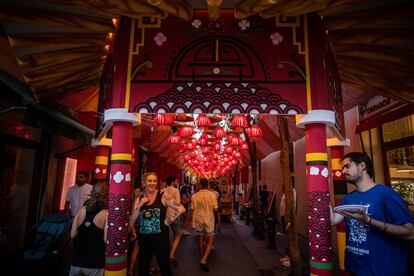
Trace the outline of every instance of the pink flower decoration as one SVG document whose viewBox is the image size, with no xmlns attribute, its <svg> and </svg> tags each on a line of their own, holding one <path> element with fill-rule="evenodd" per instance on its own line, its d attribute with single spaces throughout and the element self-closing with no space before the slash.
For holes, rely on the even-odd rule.
<svg viewBox="0 0 414 276">
<path fill-rule="evenodd" d="M 192 26 L 198 29 L 199 29 L 202 24 L 200 20 L 199 19 L 195 19 L 192 23 Z"/>
<path fill-rule="evenodd" d="M 163 33 L 159 32 L 154 38 L 154 40 L 158 46 L 161 46 L 165 41 L 166 43 L 167 38 Z"/>
<path fill-rule="evenodd" d="M 283 35 L 282 37 L 279 33 L 275 32 L 274 34 L 270 35 L 270 39 L 271 39 L 273 44 L 276 45 L 277 45 L 281 42 L 283 41 Z"/>
</svg>

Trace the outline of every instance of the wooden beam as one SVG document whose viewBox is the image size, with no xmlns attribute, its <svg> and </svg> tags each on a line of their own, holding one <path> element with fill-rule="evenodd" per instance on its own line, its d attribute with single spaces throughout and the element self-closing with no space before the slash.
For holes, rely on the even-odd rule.
<svg viewBox="0 0 414 276">
<path fill-rule="evenodd" d="M 376 81 L 378 79 L 369 79 L 358 74 L 349 72 L 339 69 L 342 81 L 362 90 L 368 91 L 385 96 L 400 102 L 410 102 L 414 101 L 414 96 L 412 92 L 404 93 L 400 92 L 404 89 L 392 89 L 388 87 L 383 85 L 379 85 Z"/>
<path fill-rule="evenodd" d="M 354 59 L 356 62 L 366 60 L 382 64 L 390 71 L 407 68 L 407 74 L 414 74 L 413 70 L 414 68 L 414 55 L 413 51 L 402 49 L 387 47 L 375 46 L 359 44 L 339 44 L 335 43 L 332 47 L 335 56 L 349 57 Z M 373 70 L 378 70 L 378 67 L 374 67 Z"/>
<path fill-rule="evenodd" d="M 103 67 L 103 63 L 90 63 L 86 64 L 80 64 L 75 67 L 68 67 L 61 70 L 57 70 L 42 74 L 35 77 L 32 77 L 28 74 L 25 75 L 26 82 L 34 86 L 41 86 L 41 83 L 55 82 L 61 79 L 65 79 L 69 78 L 75 74 L 79 72 L 88 73 L 92 71 L 102 71 Z"/>
<path fill-rule="evenodd" d="M 234 14 L 236 19 L 243 19 L 247 18 L 247 17 L 258 13 L 269 8 L 284 2 L 285 0 L 245 0 L 235 7 Z"/>
<path fill-rule="evenodd" d="M 339 30 L 329 31 L 327 37 L 327 41 L 331 42 L 335 44 L 366 44 L 374 46 L 384 46 L 382 47 L 396 46 L 401 49 L 404 49 L 404 45 L 411 48 L 414 40 L 414 33 L 409 29 L 381 30 L 348 30 Z"/>
<path fill-rule="evenodd" d="M 39 100 L 41 99 L 52 98 L 59 99 L 64 98 L 70 95 L 88 88 L 99 85 L 100 77 L 89 77 L 86 79 L 80 80 L 69 85 L 68 84 L 52 87 L 45 88 L 45 87 L 39 89 L 34 91 L 35 95 Z"/>
<path fill-rule="evenodd" d="M 335 30 L 339 30 L 346 29 L 350 30 L 365 29 L 385 29 L 383 30 L 392 29 L 402 29 L 406 28 L 407 24 L 414 24 L 414 10 L 410 9 L 405 10 L 393 7 L 386 10 L 372 10 L 355 13 L 350 14 L 335 18 L 329 18 L 329 20 L 326 20 L 326 29 L 330 31 Z"/>
<path fill-rule="evenodd" d="M 361 57 L 362 58 L 354 57 L 350 57 L 337 54 L 335 56 L 335 60 L 339 67 L 345 68 L 349 70 L 356 70 L 354 71 L 359 72 L 364 76 L 368 75 L 375 76 L 378 80 L 376 81 L 380 82 L 385 80 L 389 80 L 394 83 L 397 82 L 401 82 L 412 79 L 412 77 L 414 74 L 414 69 L 409 67 L 404 67 L 379 60 L 371 60 Z"/>
<path fill-rule="evenodd" d="M 180 17 L 181 18 L 185 20 L 191 20 L 193 16 L 193 10 L 191 6 L 184 1 L 180 0 L 172 0 L 168 1 L 164 0 L 147 0 L 148 3 L 156 7 L 160 10 L 164 11 L 174 16 Z"/>
<path fill-rule="evenodd" d="M 107 18 L 93 17 L 80 14 L 75 14 L 67 13 L 56 10 L 50 10 L 30 8 L 2 6 L 0 17 L 0 21 L 10 21 L 18 23 L 40 26 L 54 27 L 54 28 L 58 27 L 66 29 L 86 30 L 97 33 L 107 33 L 115 31 L 115 27 L 111 19 Z"/>
<path fill-rule="evenodd" d="M 48 0 L 48 1 L 68 6 L 74 7 L 74 8 L 88 12 L 92 12 L 95 14 L 112 18 L 119 18 L 122 16 L 127 16 L 133 18 L 137 18 L 142 16 L 159 15 L 165 15 L 160 10 L 153 6 L 148 4 L 145 0 L 96 0 L 94 1 L 76 0 L 69 1 L 65 0 Z"/>
<path fill-rule="evenodd" d="M 332 7 L 349 3 L 354 3 L 358 1 L 354 0 L 343 0 L 331 1 L 327 0 L 323 1 L 317 0 L 309 0 L 305 1 L 301 0 L 295 0 L 287 1 L 285 0 L 271 7 L 260 12 L 260 16 L 263 18 L 269 18 L 280 15 L 291 16 L 295 16 L 309 13 L 317 11 L 322 10 L 328 7 Z"/>
<path fill-rule="evenodd" d="M 289 148 L 290 140 L 289 131 L 287 119 L 282 116 L 277 116 L 277 120 L 279 129 L 279 134 L 281 141 L 282 145 L 281 154 L 280 158 L 283 178 L 283 184 L 285 196 L 285 211 L 286 229 L 285 229 L 287 236 L 289 257 L 290 257 L 292 275 L 298 276 L 302 275 L 302 264 L 296 231 L 296 216 L 293 186 L 291 178 L 290 163 L 289 165 L 290 146 Z"/>
<path fill-rule="evenodd" d="M 208 14 L 209 18 L 211 21 L 215 21 L 219 19 L 220 11 L 223 0 L 206 0 L 207 4 Z"/>
<path fill-rule="evenodd" d="M 26 73 L 24 77 L 33 79 L 38 78 L 42 78 L 45 74 L 47 77 L 50 72 L 61 72 L 70 71 L 83 70 L 81 69 L 85 66 L 89 66 L 91 64 L 95 64 L 97 68 L 98 67 L 103 64 L 106 60 L 106 58 L 105 57 L 101 57 L 97 58 L 95 56 L 91 56 L 93 57 L 75 59 L 71 61 L 66 63 L 62 63 L 50 66 L 44 66 L 40 68 L 39 69 L 35 68 L 28 73 Z"/>
<path fill-rule="evenodd" d="M 44 88 L 47 89 L 54 87 L 62 86 L 64 85 L 68 85 L 72 83 L 80 82 L 85 79 L 90 80 L 90 77 L 95 77 L 99 78 L 101 74 L 101 68 L 96 68 L 98 69 L 88 71 L 86 72 L 83 71 L 79 72 L 74 72 L 69 76 L 61 77 L 57 77 L 53 79 L 35 80 L 28 82 L 30 86 L 34 88 L 36 90 Z"/>
<path fill-rule="evenodd" d="M 82 58 L 86 58 L 94 56 L 99 60 L 103 56 L 105 56 L 104 47 L 82 47 L 80 48 L 66 49 L 55 51 L 51 51 L 43 52 L 35 54 L 31 54 L 17 57 L 20 67 L 33 67 L 49 65 L 53 65 L 65 63 L 77 59 Z"/>
<path fill-rule="evenodd" d="M 17 34 L 13 34 L 9 36 L 10 45 L 15 49 L 34 48 L 38 49 L 69 48 L 78 48 L 83 47 L 98 46 L 103 48 L 105 45 L 109 45 L 113 42 L 107 37 L 109 36 L 105 33 L 39 33 L 35 34 L 31 33 L 26 33 L 22 34 L 21 33 Z"/>
</svg>

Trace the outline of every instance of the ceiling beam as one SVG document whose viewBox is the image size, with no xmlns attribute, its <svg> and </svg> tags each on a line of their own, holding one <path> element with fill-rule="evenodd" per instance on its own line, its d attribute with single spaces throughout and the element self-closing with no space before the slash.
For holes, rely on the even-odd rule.
<svg viewBox="0 0 414 276">
<path fill-rule="evenodd" d="M 60 49 L 65 48 L 78 48 L 83 47 L 98 46 L 103 48 L 106 45 L 111 45 L 112 41 L 111 40 L 106 33 L 39 33 L 35 34 L 31 33 L 23 33 L 25 34 L 18 33 L 20 34 L 13 34 L 9 36 L 9 40 L 12 47 L 15 49 L 33 48 L 38 49 L 51 49 L 56 48 Z"/>
<path fill-rule="evenodd" d="M 220 11 L 223 0 L 206 0 L 207 4 L 208 15 L 210 20 L 213 21 L 215 21 L 219 19 Z"/>
<path fill-rule="evenodd" d="M 192 6 L 191 6 L 184 1 L 180 0 L 172 0 L 168 1 L 164 0 L 147 0 L 148 3 L 169 14 L 173 16 L 176 16 L 181 18 L 185 20 L 191 20 L 193 16 L 193 10 Z"/>
<path fill-rule="evenodd" d="M 244 19 L 252 15 L 256 14 L 260 12 L 276 5 L 282 3 L 287 0 L 246 0 L 242 2 L 237 6 L 236 5 L 234 12 L 235 18 L 240 19 Z"/>
<path fill-rule="evenodd" d="M 73 0 L 69 1 L 65 0 L 47 0 L 50 2 L 58 3 L 66 6 L 70 6 L 83 11 L 89 12 L 93 11 L 94 14 L 98 14 L 102 16 L 113 18 L 119 18 L 122 16 L 127 16 L 133 18 L 137 18 L 143 16 L 160 15 L 166 17 L 167 14 L 163 12 L 154 6 L 149 4 L 146 0 L 99 0 L 90 1 L 80 0 Z"/>
<path fill-rule="evenodd" d="M 328 7 L 333 7 L 339 5 L 349 4 L 359 2 L 355 0 L 338 0 L 334 1 L 324 0 L 325 1 L 317 0 L 309 0 L 305 1 L 301 0 L 289 0 L 291 1 L 284 0 L 274 6 L 260 12 L 260 16 L 263 18 L 270 18 L 276 16 L 282 15 L 287 16 L 295 16 L 309 13 L 317 11 L 324 9 Z"/>
<path fill-rule="evenodd" d="M 33 54 L 29 54 L 24 56 L 18 56 L 17 58 L 18 62 L 21 67 L 39 67 L 47 65 L 49 66 L 69 62 L 76 59 L 83 58 L 87 58 L 95 56 L 98 61 L 102 56 L 105 56 L 105 51 L 103 47 L 83 47 L 81 48 L 76 48 L 66 49 L 55 51 L 50 51 Z"/>
<path fill-rule="evenodd" d="M 85 31 L 85 30 L 97 33 L 107 33 L 115 31 L 115 27 L 111 19 L 107 19 L 83 15 L 81 14 L 74 16 L 74 14 L 61 12 L 62 11 L 19 7 L 7 7 L 2 4 L 2 8 L 0 12 L 0 21 L 9 21 L 23 24 L 27 24 L 33 26 L 59 27 L 65 29 L 75 29 Z"/>
</svg>

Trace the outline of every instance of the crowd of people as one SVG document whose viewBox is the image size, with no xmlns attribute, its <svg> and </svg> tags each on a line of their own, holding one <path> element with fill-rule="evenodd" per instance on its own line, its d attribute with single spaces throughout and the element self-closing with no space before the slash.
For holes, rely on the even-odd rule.
<svg viewBox="0 0 414 276">
<path fill-rule="evenodd" d="M 165 185 L 164 189 L 159 189 L 159 180 L 156 173 L 150 172 L 142 176 L 140 186 L 131 192 L 132 211 L 129 220 L 130 244 L 128 266 L 128 275 L 149 275 L 151 270 L 158 270 L 163 275 L 172 275 L 172 269 L 180 265 L 174 256 L 183 235 L 190 235 L 190 228 L 198 235 L 198 244 L 200 252 L 199 266 L 202 270 L 209 271 L 208 258 L 213 248 L 214 234 L 220 230 L 220 217 L 217 213 L 219 209 L 221 194 L 216 183 L 209 183 L 206 178 L 201 178 L 198 185 L 199 189 L 195 190 L 193 186 L 186 184 L 180 186 L 177 177 L 171 176 L 165 179 Z M 88 176 L 86 172 L 81 171 L 77 173 L 76 184 L 69 189 L 66 199 L 65 212 L 73 218 L 71 237 L 74 242 L 74 253 L 72 265 L 70 269 L 70 275 L 104 275 L 105 256 L 106 227 L 108 216 L 108 184 L 103 181 L 91 185 L 87 183 Z M 156 260 L 156 266 L 152 263 L 154 256 Z M 170 244 L 170 230 L 173 238 Z"/>
<path fill-rule="evenodd" d="M 209 271 L 208 259 L 214 246 L 214 234 L 220 231 L 220 202 L 221 194 L 216 182 L 209 183 L 206 178 L 200 178 L 197 191 L 190 185 L 180 185 L 176 176 L 169 176 L 165 181 L 165 188 L 159 189 L 159 180 L 156 173 L 150 171 L 142 176 L 140 187 L 132 191 L 132 211 L 129 219 L 131 246 L 129 256 L 128 275 L 150 275 L 154 256 L 161 275 L 173 275 L 173 269 L 180 264 L 175 255 L 183 235 L 189 235 L 190 228 L 198 235 L 199 261 L 200 268 L 204 271 Z M 407 240 L 414 240 L 414 218 L 407 212 L 407 207 L 399 194 L 387 186 L 375 183 L 372 178 L 373 174 L 372 160 L 364 153 L 351 152 L 342 158 L 342 172 L 348 183 L 354 184 L 356 188 L 342 199 L 340 205 L 359 204 L 366 206 L 357 211 L 337 210 L 330 208 L 331 224 L 336 225 L 342 221 L 346 223 L 345 269 L 355 275 L 407 275 L 408 271 Z M 73 219 L 71 233 L 74 243 L 74 255 L 69 275 L 104 275 L 106 227 L 108 216 L 108 186 L 106 182 L 99 182 L 92 186 L 86 183 L 86 172 L 78 172 L 75 186 L 69 188 L 65 210 Z M 269 193 L 265 184 L 259 193 L 260 207 L 264 210 L 268 209 Z M 280 212 L 283 230 L 289 229 L 289 223 L 284 220 L 285 201 L 283 193 L 280 203 Z M 280 260 L 284 266 L 291 266 L 289 257 L 288 254 Z M 294 204 L 296 205 L 297 194 L 294 189 Z M 173 238 L 170 244 L 170 230 Z"/>
</svg>

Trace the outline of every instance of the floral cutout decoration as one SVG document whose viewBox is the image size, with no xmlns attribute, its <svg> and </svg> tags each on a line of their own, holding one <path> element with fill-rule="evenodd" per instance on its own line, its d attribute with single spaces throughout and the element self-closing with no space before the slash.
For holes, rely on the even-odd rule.
<svg viewBox="0 0 414 276">
<path fill-rule="evenodd" d="M 239 26 L 242 31 L 243 29 L 243 31 L 248 29 L 250 26 L 250 22 L 244 19 L 238 23 Z"/>
<path fill-rule="evenodd" d="M 117 184 L 122 183 L 120 182 L 124 180 L 124 175 L 121 173 L 123 172 L 117 171 L 113 177 L 113 179 Z"/>
<path fill-rule="evenodd" d="M 199 29 L 202 24 L 200 20 L 199 19 L 195 19 L 192 23 L 192 26 L 197 29 Z"/>
<path fill-rule="evenodd" d="M 282 37 L 279 33 L 275 32 L 275 33 L 270 35 L 270 39 L 271 39 L 273 44 L 276 45 L 280 44 L 283 40 L 283 35 Z"/>
<path fill-rule="evenodd" d="M 154 38 L 154 40 L 158 46 L 161 46 L 165 41 L 166 43 L 167 38 L 162 32 L 159 32 Z"/>
</svg>

